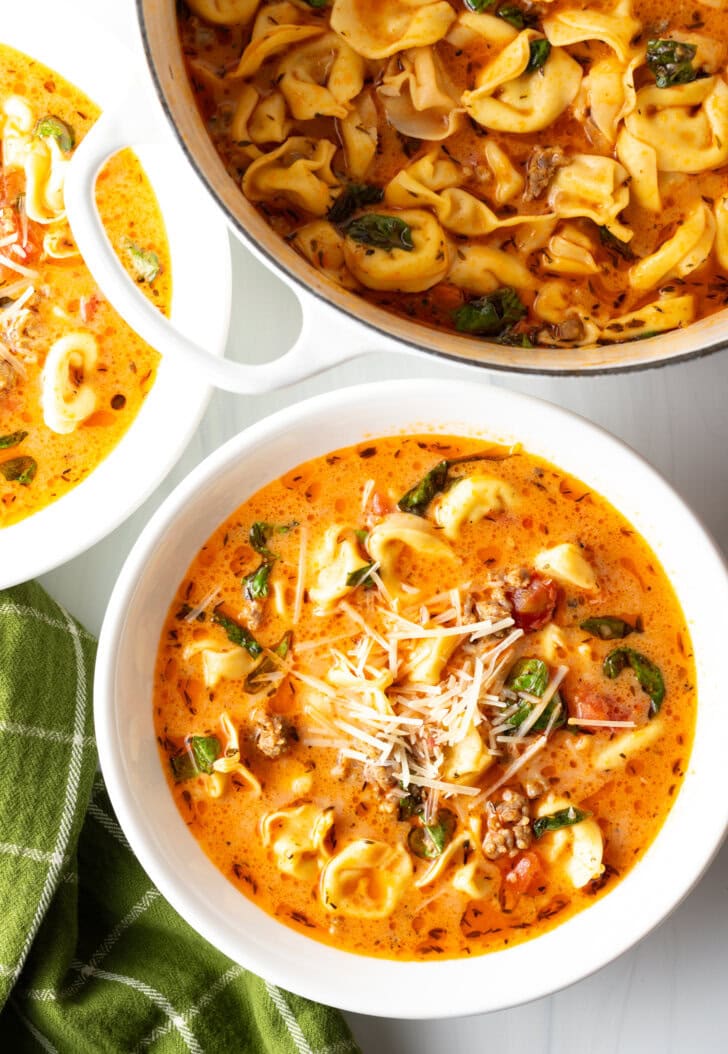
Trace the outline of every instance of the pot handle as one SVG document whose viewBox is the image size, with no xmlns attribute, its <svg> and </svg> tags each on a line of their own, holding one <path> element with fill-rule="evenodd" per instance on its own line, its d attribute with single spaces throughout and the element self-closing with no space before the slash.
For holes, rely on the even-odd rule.
<svg viewBox="0 0 728 1054">
<path fill-rule="evenodd" d="M 95 202 L 95 188 L 99 171 L 111 156 L 126 147 L 149 143 L 177 152 L 179 166 L 186 166 L 187 162 L 156 115 L 156 107 L 148 97 L 135 93 L 137 97 L 122 108 L 105 112 L 90 130 L 74 153 L 65 181 L 65 204 L 74 239 L 89 269 L 113 307 L 148 344 L 171 355 L 201 381 L 234 393 L 255 394 L 282 388 L 367 352 L 382 349 L 369 346 L 370 335 L 362 325 L 342 318 L 337 311 L 324 309 L 313 295 L 289 282 L 301 305 L 303 324 L 296 342 L 286 353 L 271 362 L 249 365 L 217 357 L 182 334 L 151 304 L 124 270 L 108 239 Z"/>
</svg>

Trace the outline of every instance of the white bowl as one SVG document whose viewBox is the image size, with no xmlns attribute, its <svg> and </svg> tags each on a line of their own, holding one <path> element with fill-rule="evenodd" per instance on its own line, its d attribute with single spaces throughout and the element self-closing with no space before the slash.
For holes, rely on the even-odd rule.
<svg viewBox="0 0 728 1054">
<path fill-rule="evenodd" d="M 550 404 L 481 384 L 424 380 L 365 385 L 323 395 L 282 411 L 244 431 L 212 455 L 183 481 L 154 516 L 129 556 L 113 593 L 101 634 L 95 681 L 95 719 L 101 766 L 119 820 L 145 869 L 169 901 L 190 924 L 232 959 L 292 991 L 349 1010 L 381 1016 L 424 1018 L 492 1011 L 537 998 L 580 979 L 616 957 L 657 925 L 694 885 L 719 846 L 728 825 L 728 799 L 722 791 L 728 724 L 724 682 L 724 613 L 728 605 L 728 578 L 721 556 L 700 524 L 667 484 L 632 450 L 590 423 Z M 476 436 L 500 442 L 519 441 L 604 495 L 633 523 L 653 548 L 677 590 L 693 638 L 698 672 L 699 710 L 695 744 L 682 788 L 662 831 L 642 860 L 611 893 L 553 931 L 516 947 L 467 960 L 412 963 L 360 957 L 316 942 L 280 924 L 244 897 L 209 861 L 180 816 L 165 781 L 152 720 L 152 682 L 159 634 L 177 586 L 207 536 L 249 495 L 304 460 L 374 436 L 428 431 Z"/>
<path fill-rule="evenodd" d="M 175 464 L 194 432 L 210 397 L 210 389 L 188 374 L 174 360 L 162 358 L 155 383 L 127 434 L 88 478 L 57 501 L 21 522 L 0 530 L 0 589 L 30 579 L 76 556 L 113 530 L 141 504 Z M 135 149 L 157 195 L 169 239 L 173 285 L 171 320 L 174 327 L 221 357 L 227 338 L 231 298 L 230 250 L 226 230 L 214 207 L 208 204 L 181 151 L 172 143 Z M 31 0 L 15 9 L 0 31 L 2 42 L 39 60 L 80 88 L 104 110 L 118 111 L 120 91 L 137 60 L 103 29 L 86 19 L 80 26 L 52 0 Z M 194 204 L 195 223 L 190 223 L 191 200 Z M 156 347 L 164 356 L 165 348 L 161 343 Z"/>
</svg>

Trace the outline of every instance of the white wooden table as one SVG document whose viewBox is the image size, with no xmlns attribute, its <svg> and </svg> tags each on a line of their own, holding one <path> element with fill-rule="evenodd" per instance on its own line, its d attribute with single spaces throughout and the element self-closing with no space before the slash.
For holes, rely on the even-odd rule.
<svg viewBox="0 0 728 1054">
<path fill-rule="evenodd" d="M 197 463 L 229 437 L 270 412 L 318 392 L 366 381 L 423 376 L 472 378 L 474 382 L 504 385 L 561 404 L 605 426 L 645 455 L 691 504 L 724 548 L 728 549 L 728 351 L 698 362 L 640 374 L 596 379 L 549 379 L 493 376 L 430 359 L 374 354 L 280 393 L 248 399 L 216 393 L 197 433 L 175 470 L 136 514 L 109 537 L 81 557 L 45 576 L 42 584 L 97 634 L 117 573 L 144 523 L 164 498 Z M 348 1016 L 365 1054 L 451 1054 L 493 1051 L 505 1054 L 728 1054 L 728 844 L 693 893 L 661 928 L 614 963 L 566 991 L 516 1009 L 491 1015 L 425 1023 Z M 235 300 L 229 346 L 232 353 L 251 361 L 265 361 L 289 347 L 299 327 L 298 307 L 291 292 L 235 242 L 233 246 Z M 131 43 L 136 44 L 132 0 L 66 0 L 69 17 L 94 16 Z M 728 612 L 714 612 L 728 627 Z M 442 1011 L 447 1013 L 447 992 L 442 993 Z M 716 779 L 716 793 L 725 793 L 724 785 Z"/>
</svg>

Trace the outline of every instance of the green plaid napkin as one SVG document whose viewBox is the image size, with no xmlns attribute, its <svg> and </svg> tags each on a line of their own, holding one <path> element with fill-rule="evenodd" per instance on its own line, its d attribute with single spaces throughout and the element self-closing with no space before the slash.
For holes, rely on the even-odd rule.
<svg viewBox="0 0 728 1054">
<path fill-rule="evenodd" d="M 124 1054 L 128 1052 L 229 1054 L 356 1054 L 358 1049 L 339 1013 L 292 995 L 244 971 L 206 943 L 166 903 L 136 861 L 115 818 L 97 770 L 90 705 L 95 640 L 34 583 L 0 593 L 0 902 L 3 906 L 0 951 L 0 1051 L 44 1051 L 74 1054 Z"/>
</svg>

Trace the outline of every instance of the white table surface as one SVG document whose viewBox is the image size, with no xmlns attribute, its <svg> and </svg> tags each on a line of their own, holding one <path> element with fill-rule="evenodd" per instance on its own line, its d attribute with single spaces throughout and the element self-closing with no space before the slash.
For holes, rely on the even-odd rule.
<svg viewBox="0 0 728 1054">
<path fill-rule="evenodd" d="M 43 577 L 44 586 L 97 634 L 117 573 L 144 523 L 173 487 L 204 457 L 231 436 L 268 413 L 313 394 L 365 381 L 423 376 L 472 378 L 473 382 L 501 384 L 561 404 L 605 426 L 645 455 L 690 503 L 725 550 L 728 545 L 728 351 L 702 361 L 634 375 L 589 379 L 550 379 L 497 375 L 405 355 L 372 355 L 281 392 L 249 399 L 215 392 L 202 423 L 176 468 L 143 507 L 113 534 L 79 558 Z M 501 1054 L 726 1054 L 728 1050 L 728 848 L 726 844 L 697 888 L 658 930 L 612 964 L 566 991 L 521 1007 L 495 1014 L 425 1023 L 347 1016 L 365 1054 L 449 1054 L 491 1050 Z M 233 242 L 234 303 L 229 352 L 250 361 L 266 361 L 290 347 L 301 317 L 293 294 L 238 244 Z M 94 16 L 137 48 L 132 0 L 65 0 L 69 17 Z M 715 612 L 728 626 L 727 612 Z"/>
</svg>

